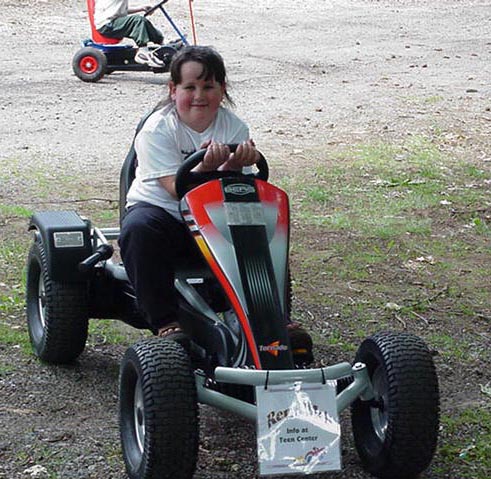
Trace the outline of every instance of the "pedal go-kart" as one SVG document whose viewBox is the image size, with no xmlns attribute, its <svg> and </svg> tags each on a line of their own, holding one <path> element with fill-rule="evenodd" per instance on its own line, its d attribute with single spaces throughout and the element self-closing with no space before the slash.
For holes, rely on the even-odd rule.
<svg viewBox="0 0 491 479">
<path fill-rule="evenodd" d="M 161 68 L 156 68 L 135 62 L 135 55 L 138 49 L 135 45 L 127 44 L 121 44 L 121 40 L 103 36 L 96 29 L 94 21 L 94 8 L 95 0 L 87 0 L 88 15 L 91 31 L 91 38 L 82 40 L 82 47 L 75 54 L 72 60 L 72 69 L 76 76 L 84 82 L 96 82 L 102 79 L 105 74 L 109 74 L 115 71 L 152 71 L 156 73 L 162 73 L 168 71 L 173 56 L 179 49 L 188 44 L 187 39 L 174 22 L 163 6 L 169 0 L 162 0 L 145 13 L 144 17 L 150 15 L 158 9 L 162 12 L 179 37 L 178 39 L 161 46 L 155 46 L 153 50 L 155 54 L 165 65 Z"/>
<path fill-rule="evenodd" d="M 439 418 L 438 382 L 431 353 L 421 339 L 409 333 L 380 332 L 362 341 L 353 363 L 343 362 L 325 367 L 310 367 L 292 352 L 286 325 L 290 313 L 289 232 L 289 209 L 287 193 L 267 182 L 268 168 L 264 157 L 258 164 L 258 171 L 250 175 L 227 172 L 197 174 L 192 170 L 204 157 L 204 150 L 192 154 L 179 169 L 176 182 L 182 216 L 203 254 L 203 265 L 183 265 L 176 274 L 175 286 L 180 295 L 179 321 L 191 340 L 187 349 L 172 340 L 152 337 L 141 340 L 128 348 L 121 363 L 119 385 L 119 412 L 122 449 L 128 476 L 133 479 L 166 478 L 192 478 L 197 462 L 199 435 L 199 403 L 236 413 L 258 424 L 258 459 L 261 475 L 284 473 L 306 474 L 319 471 L 340 469 L 340 434 L 338 414 L 350 407 L 355 444 L 364 468 L 379 478 L 413 478 L 429 466 L 436 448 Z M 99 229 L 73 211 L 46 211 L 33 214 L 29 227 L 34 236 L 27 263 L 27 311 L 28 327 L 33 350 L 42 361 L 65 364 L 76 359 L 85 348 L 89 318 L 117 318 L 139 328 L 145 328 L 123 265 L 114 260 L 111 242 L 118 238 L 119 227 Z M 135 150 L 131 150 L 121 170 L 120 207 L 123 215 L 126 193 L 134 176 Z"/>
</svg>

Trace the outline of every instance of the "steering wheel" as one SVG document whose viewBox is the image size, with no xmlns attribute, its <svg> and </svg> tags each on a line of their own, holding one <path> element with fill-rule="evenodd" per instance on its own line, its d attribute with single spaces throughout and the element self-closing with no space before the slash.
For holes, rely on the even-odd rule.
<svg viewBox="0 0 491 479">
<path fill-rule="evenodd" d="M 191 189 L 197 185 L 216 179 L 228 177 L 250 177 L 262 180 L 267 181 L 269 174 L 269 167 L 264 157 L 260 152 L 260 158 L 256 165 L 258 171 L 255 173 L 245 174 L 240 171 L 230 170 L 219 171 L 217 170 L 206 172 L 196 172 L 192 171 L 203 159 L 207 150 L 201 149 L 190 155 L 179 168 L 176 175 L 175 186 L 177 196 L 179 200 Z M 229 144 L 230 151 L 234 153 L 239 144 Z"/>
<path fill-rule="evenodd" d="M 145 16 L 145 17 L 150 15 L 163 5 L 169 1 L 167 0 L 161 0 L 160 2 L 153 6 L 148 10 L 145 12 L 143 16 Z"/>
</svg>

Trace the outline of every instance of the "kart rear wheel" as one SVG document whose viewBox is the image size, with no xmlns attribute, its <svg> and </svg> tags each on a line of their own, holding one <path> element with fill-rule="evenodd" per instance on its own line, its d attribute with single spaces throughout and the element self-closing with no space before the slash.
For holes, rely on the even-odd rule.
<svg viewBox="0 0 491 479">
<path fill-rule="evenodd" d="M 397 478 L 404 479 L 414 478 L 429 466 L 436 448 L 439 424 L 439 397 L 438 382 L 431 353 L 421 339 L 411 334 L 386 332 L 377 334 L 365 340 L 358 349 L 355 361 L 366 363 L 375 395 L 374 401 L 368 402 L 357 400 L 352 406 L 352 422 L 355 445 L 365 468 L 372 474 L 380 478 L 389 479 Z"/>
<path fill-rule="evenodd" d="M 194 376 L 188 353 L 177 342 L 155 338 L 139 342 L 128 349 L 123 358 L 120 370 L 119 393 L 119 402 L 120 432 L 124 459 L 128 476 L 132 479 L 191 479 L 195 471 L 198 451 L 199 427 L 197 395 Z"/>
<path fill-rule="evenodd" d="M 35 354 L 42 360 L 49 363 L 62 364 L 68 363 L 76 359 L 84 350 L 88 334 L 88 307 L 87 286 L 85 282 L 60 282 L 52 280 L 49 275 L 45 248 L 40 240 L 36 239 L 29 252 L 27 263 L 27 280 L 26 301 L 28 329 L 31 343 Z"/>
<path fill-rule="evenodd" d="M 103 78 L 106 71 L 107 59 L 104 53 L 97 49 L 92 47 L 84 47 L 75 54 L 71 64 L 75 75 L 83 81 L 88 82 L 96 82 Z"/>
</svg>

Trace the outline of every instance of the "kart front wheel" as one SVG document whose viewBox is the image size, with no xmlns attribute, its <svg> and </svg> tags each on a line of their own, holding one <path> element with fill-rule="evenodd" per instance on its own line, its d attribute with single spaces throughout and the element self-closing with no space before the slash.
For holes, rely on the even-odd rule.
<svg viewBox="0 0 491 479">
<path fill-rule="evenodd" d="M 106 73 L 107 59 L 105 54 L 96 48 L 90 47 L 84 47 L 75 54 L 71 64 L 75 75 L 83 81 L 88 82 L 96 82 L 103 78 L 104 74 Z"/>
<path fill-rule="evenodd" d="M 156 338 L 144 340 L 128 348 L 123 358 L 120 370 L 119 397 L 120 432 L 124 459 L 128 476 L 132 479 L 191 479 L 195 471 L 198 451 L 199 427 L 197 395 L 194 376 L 189 357 L 185 350 L 176 342 Z"/>
<path fill-rule="evenodd" d="M 411 334 L 386 332 L 377 334 L 366 339 L 360 346 L 356 355 L 355 361 L 365 363 L 371 380 L 375 396 L 374 401 L 357 400 L 352 406 L 352 423 L 355 444 L 359 455 L 366 469 L 377 477 L 385 479 L 408 479 L 416 477 L 429 466 L 436 448 L 439 424 L 439 397 L 438 382 L 431 353 L 421 339 Z"/>
<path fill-rule="evenodd" d="M 26 304 L 28 329 L 31 343 L 35 354 L 42 360 L 49 363 L 62 364 L 69 363 L 78 357 L 84 350 L 88 334 L 88 306 L 87 287 L 85 282 L 63 282 L 55 281 L 50 277 L 45 248 L 40 240 L 36 239 L 31 247 L 28 257 L 27 266 Z"/>
</svg>

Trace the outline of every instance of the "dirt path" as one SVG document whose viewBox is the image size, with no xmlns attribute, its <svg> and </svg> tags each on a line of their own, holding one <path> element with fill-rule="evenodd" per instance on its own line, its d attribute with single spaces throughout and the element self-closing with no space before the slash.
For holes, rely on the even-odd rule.
<svg viewBox="0 0 491 479">
<path fill-rule="evenodd" d="M 273 165 L 273 177 L 285 169 L 296 171 L 307 167 L 303 153 L 311 148 L 333 151 L 336 147 L 378 139 L 394 141 L 420 132 L 428 134 L 436 126 L 466 139 L 466 153 L 490 159 L 491 95 L 491 5 L 489 1 L 415 0 L 322 0 L 250 2 L 226 0 L 194 1 L 200 43 L 214 45 L 225 57 L 238 113 L 248 121 L 256 141 Z M 114 73 L 96 84 L 84 84 L 71 73 L 71 59 L 88 30 L 82 0 L 3 0 L 0 27 L 2 74 L 0 78 L 0 160 L 3 172 L 0 182 L 0 203 L 37 209 L 33 205 L 78 198 L 88 185 L 102 198 L 116 199 L 119 167 L 129 145 L 134 128 L 140 116 L 162 96 L 167 76 L 148 73 Z M 76 365 L 62 368 L 43 365 L 12 347 L 0 345 L 0 359 L 16 366 L 13 372 L 0 377 L 0 478 L 37 477 L 24 472 L 34 465 L 47 466 L 52 477 L 67 479 L 119 479 L 125 477 L 120 455 L 117 419 L 117 373 L 123 348 L 106 345 L 100 337 L 92 342 Z M 198 479 L 232 478 L 249 479 L 255 476 L 254 427 L 228 415 L 219 415 L 205 408 L 203 414 Z M 368 478 L 362 470 L 348 438 L 343 447 L 344 479 Z M 40 198 L 28 183 L 7 172 L 30 171 L 48 185 Z M 9 223 L 0 218 L 0 238 L 7 241 L 25 230 L 25 223 Z M 170 2 L 169 13 L 189 32 L 185 1 Z M 80 178 L 71 191 L 60 191 L 48 186 L 58 174 Z M 437 472 L 427 472 L 425 479 L 443 479 Z M 167 29 L 164 18 L 154 17 L 156 23 Z M 329 360 L 327 353 L 319 346 L 319 354 Z M 23 317 L 14 319 L 23 327 Z"/>
</svg>

